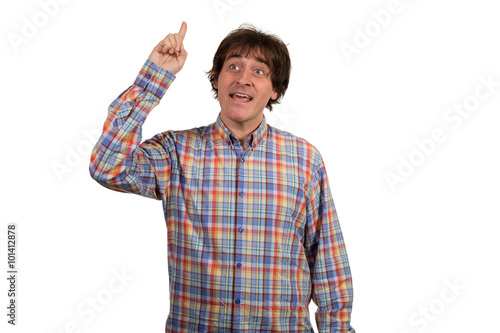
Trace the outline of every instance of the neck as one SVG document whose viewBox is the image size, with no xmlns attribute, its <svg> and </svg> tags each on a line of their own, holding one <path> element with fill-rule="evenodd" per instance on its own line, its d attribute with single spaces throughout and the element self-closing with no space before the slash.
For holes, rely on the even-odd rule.
<svg viewBox="0 0 500 333">
<path fill-rule="evenodd" d="M 243 148 L 247 148 L 247 142 L 249 135 L 259 127 L 263 119 L 263 115 L 257 118 L 253 121 L 249 123 L 248 122 L 242 123 L 244 122 L 236 122 L 226 118 L 222 113 L 221 118 L 223 122 L 233 135 L 236 136 L 240 143 Z"/>
</svg>

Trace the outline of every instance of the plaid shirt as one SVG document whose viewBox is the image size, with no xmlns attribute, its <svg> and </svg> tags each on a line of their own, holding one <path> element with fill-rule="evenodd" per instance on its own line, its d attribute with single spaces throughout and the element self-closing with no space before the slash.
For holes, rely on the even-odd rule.
<svg viewBox="0 0 500 333">
<path fill-rule="evenodd" d="M 268 125 L 265 117 L 258 128 L 249 135 L 247 148 L 243 149 L 238 140 L 223 123 L 219 115 L 211 125 L 180 131 L 167 131 L 141 143 L 141 127 L 150 111 L 159 103 L 175 76 L 147 59 L 134 83 L 111 104 L 101 137 L 92 151 L 90 171 L 93 178 L 105 187 L 122 192 L 128 192 L 162 200 L 168 235 L 168 259 L 170 310 L 166 324 L 166 332 L 313 332 L 308 307 L 312 298 L 318 307 L 315 317 L 320 332 L 356 332 L 350 325 L 353 292 L 349 264 L 322 157 L 315 147 L 303 139 Z"/>
</svg>

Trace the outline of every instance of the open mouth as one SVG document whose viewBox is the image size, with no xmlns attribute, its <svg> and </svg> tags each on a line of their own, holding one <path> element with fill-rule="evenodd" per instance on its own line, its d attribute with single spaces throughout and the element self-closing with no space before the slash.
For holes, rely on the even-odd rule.
<svg viewBox="0 0 500 333">
<path fill-rule="evenodd" d="M 250 96 L 245 94 L 239 93 L 232 93 L 234 94 L 230 94 L 230 97 L 235 100 L 241 102 L 248 102 L 252 101 L 253 98 Z"/>
</svg>

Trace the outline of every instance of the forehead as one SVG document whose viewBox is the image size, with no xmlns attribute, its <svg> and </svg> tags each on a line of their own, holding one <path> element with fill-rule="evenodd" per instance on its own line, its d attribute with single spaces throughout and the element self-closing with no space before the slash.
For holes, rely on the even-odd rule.
<svg viewBox="0 0 500 333">
<path fill-rule="evenodd" d="M 225 61 L 226 61 L 232 58 L 252 58 L 259 62 L 263 63 L 269 67 L 271 67 L 270 63 L 268 59 L 264 53 L 260 51 L 260 49 L 255 48 L 251 49 L 251 48 L 244 49 L 240 47 L 241 48 L 235 48 L 229 51 L 226 56 Z"/>
</svg>

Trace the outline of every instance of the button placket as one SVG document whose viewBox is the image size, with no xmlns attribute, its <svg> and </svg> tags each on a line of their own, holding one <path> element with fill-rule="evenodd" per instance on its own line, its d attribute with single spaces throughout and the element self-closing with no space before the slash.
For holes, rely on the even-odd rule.
<svg viewBox="0 0 500 333">
<path fill-rule="evenodd" d="M 235 237 L 236 241 L 235 256 L 235 270 L 234 274 L 235 278 L 234 301 L 236 305 L 240 304 L 244 304 L 244 298 L 245 286 L 247 283 L 245 280 L 245 273 L 242 267 L 246 257 L 245 249 L 247 246 L 245 239 L 246 236 L 243 233 L 246 221 L 245 216 L 247 205 L 247 171 L 245 167 L 245 156 L 247 152 L 243 150 L 241 146 L 234 144 L 235 152 L 237 156 L 237 192 L 236 223 L 237 230 Z M 238 306 L 235 310 L 235 316 L 241 315 L 241 310 Z"/>
</svg>

